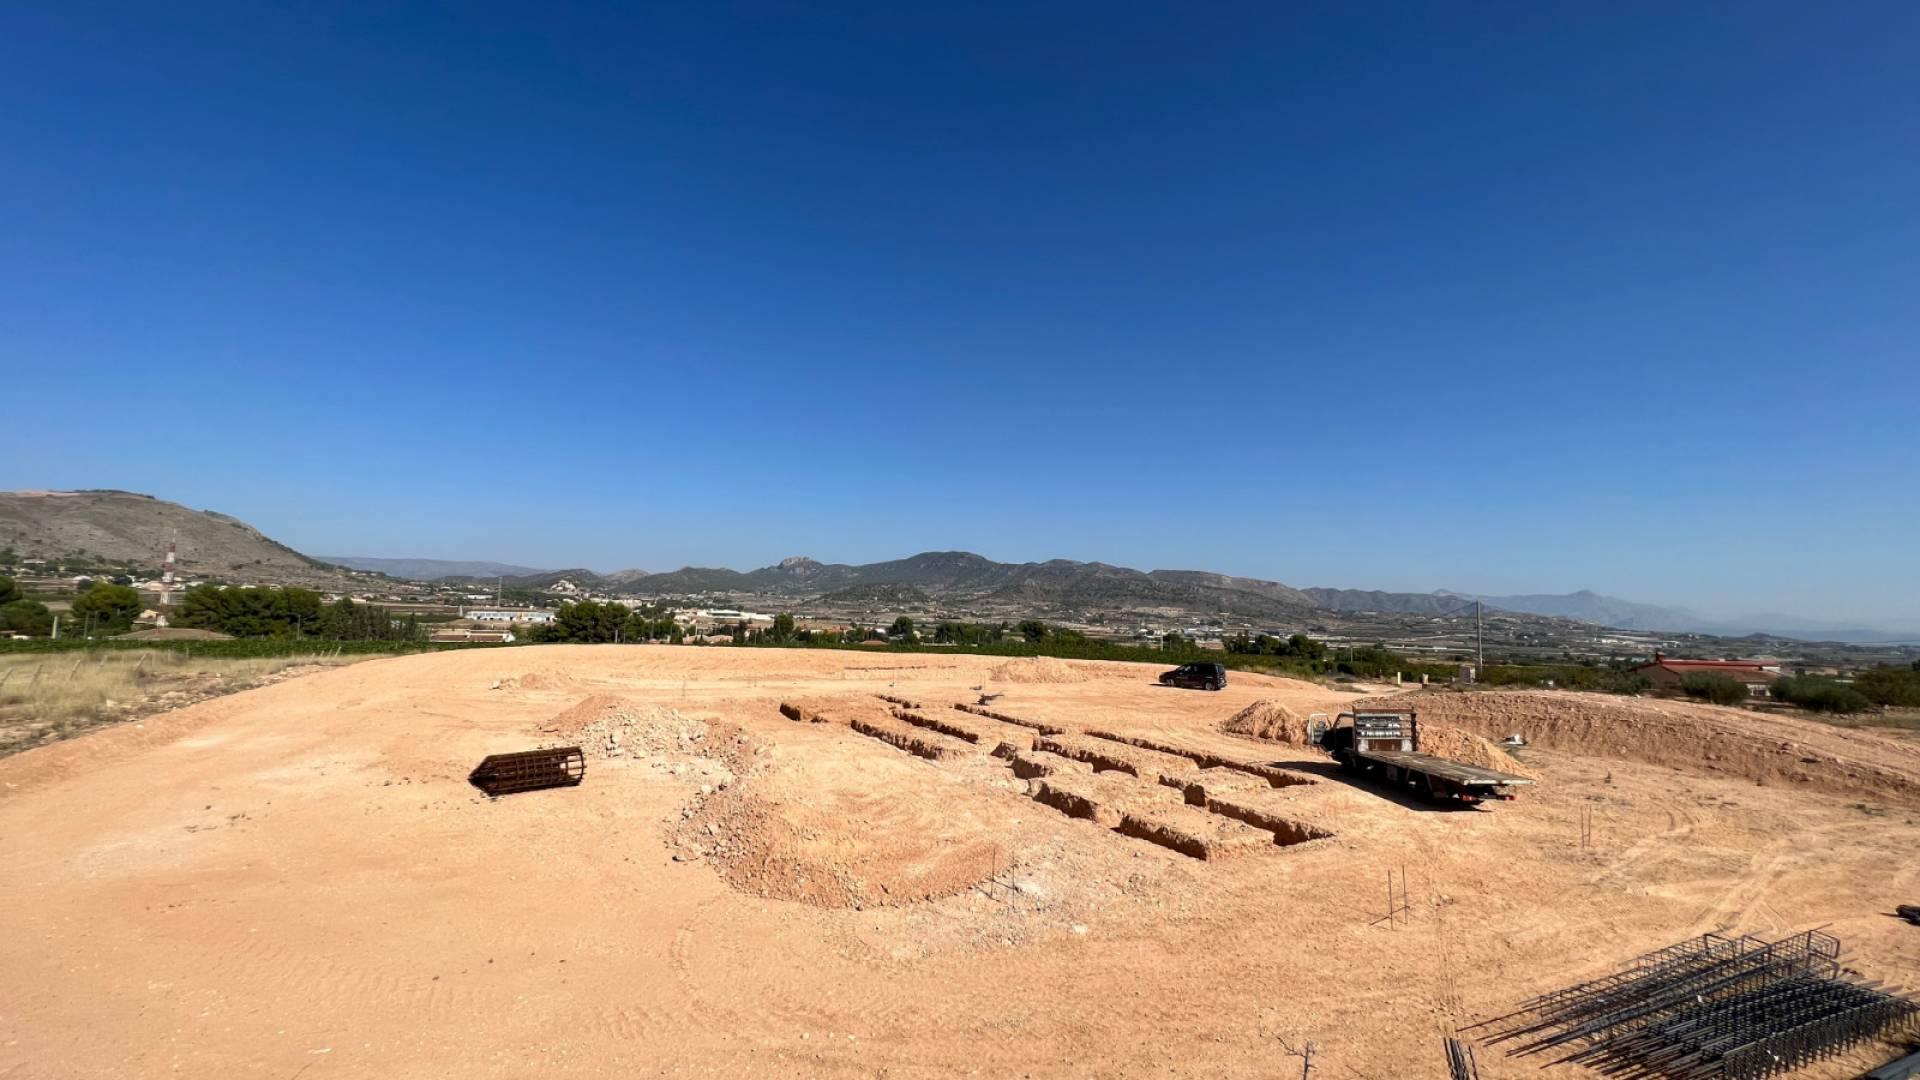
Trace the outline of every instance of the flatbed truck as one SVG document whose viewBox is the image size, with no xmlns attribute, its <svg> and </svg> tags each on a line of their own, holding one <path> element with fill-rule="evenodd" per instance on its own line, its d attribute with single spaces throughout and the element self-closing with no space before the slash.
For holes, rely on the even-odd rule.
<svg viewBox="0 0 1920 1080">
<path fill-rule="evenodd" d="M 1372 712 L 1343 713 L 1321 737 L 1321 745 L 1345 771 L 1372 778 L 1431 801 L 1475 804 L 1484 799 L 1514 799 L 1513 789 L 1534 783 L 1529 779 L 1420 752 L 1417 712 Z"/>
</svg>

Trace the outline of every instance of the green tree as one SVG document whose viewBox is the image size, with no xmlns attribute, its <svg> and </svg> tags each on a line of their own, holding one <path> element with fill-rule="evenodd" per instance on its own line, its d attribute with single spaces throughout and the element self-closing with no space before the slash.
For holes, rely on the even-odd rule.
<svg viewBox="0 0 1920 1080">
<path fill-rule="evenodd" d="M 903 615 L 896 619 L 889 630 L 888 637 L 909 644 L 914 644 L 918 642 L 914 622 L 910 617 Z"/>
<path fill-rule="evenodd" d="M 1018 622 L 1017 631 L 1028 643 L 1038 644 L 1046 640 L 1052 630 L 1045 622 L 1029 619 Z"/>
<path fill-rule="evenodd" d="M 181 626 L 212 630 L 242 638 L 294 638 L 317 637 L 330 640 L 393 640 L 395 632 L 386 608 L 367 607 L 356 611 L 350 599 L 327 608 L 318 593 L 304 588 L 250 587 L 224 589 L 208 585 L 189 590 L 176 607 L 172 622 Z"/>
<path fill-rule="evenodd" d="M 52 614 L 44 604 L 26 599 L 16 599 L 0 605 L 0 631 L 35 636 L 44 636 L 51 632 Z"/>
<path fill-rule="evenodd" d="M 1749 695 L 1746 685 L 1738 680 L 1722 672 L 1689 672 L 1681 678 L 1681 689 L 1688 696 L 1723 705 L 1735 705 L 1746 701 Z"/>
<path fill-rule="evenodd" d="M 769 636 L 772 641 L 783 644 L 793 640 L 796 634 L 796 627 L 794 617 L 789 613 L 783 612 L 775 615 Z"/>
<path fill-rule="evenodd" d="M 95 633 L 114 633 L 127 631 L 144 607 L 137 591 L 129 587 L 96 582 L 92 587 L 79 595 L 72 604 L 73 617 L 83 628 L 90 626 Z"/>
<path fill-rule="evenodd" d="M 1337 665 L 1341 671 L 1363 678 L 1383 678 L 1396 672 L 1408 670 L 1408 664 L 1402 657 L 1381 645 L 1376 644 L 1350 650 L 1348 657 Z"/>
<path fill-rule="evenodd" d="M 1860 673 L 1854 677 L 1854 687 L 1870 701 L 1883 706 L 1920 707 L 1920 669 L 1880 666 Z"/>
<path fill-rule="evenodd" d="M 1195 649 L 1195 641 L 1176 632 L 1169 632 L 1163 635 L 1161 645 L 1164 651 L 1175 653 L 1183 653 Z"/>
<path fill-rule="evenodd" d="M 532 640 L 545 642 L 608 643 L 623 639 L 625 626 L 630 612 L 623 604 L 582 601 L 562 604 L 556 612 L 553 622 L 532 632 Z"/>
<path fill-rule="evenodd" d="M 22 595 L 15 581 L 10 577 L 0 576 L 0 604 L 6 604 L 21 599 Z"/>
<path fill-rule="evenodd" d="M 1326 659 L 1327 651 L 1325 644 L 1303 633 L 1295 633 L 1286 640 L 1284 655 L 1312 661 L 1320 661 Z"/>
<path fill-rule="evenodd" d="M 1858 689 L 1832 680 L 1806 676 L 1780 678 L 1773 683 L 1772 692 L 1775 698 L 1814 712 L 1843 713 L 1849 714 L 1869 711 L 1874 707 L 1873 702 Z"/>
</svg>

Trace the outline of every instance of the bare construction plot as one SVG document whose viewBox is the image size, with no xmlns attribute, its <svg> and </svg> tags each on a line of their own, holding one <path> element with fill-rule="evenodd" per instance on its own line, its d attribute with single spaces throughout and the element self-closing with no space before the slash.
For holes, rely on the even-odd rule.
<svg viewBox="0 0 1920 1080">
<path fill-rule="evenodd" d="M 1920 753 L 1866 732 L 1626 701 L 1454 694 L 1462 729 L 1499 738 L 1517 717 L 1535 746 L 1520 755 L 1539 785 L 1493 811 L 1442 810 L 1343 779 L 1312 747 L 1221 732 L 1232 715 L 1268 700 L 1299 716 L 1343 711 L 1351 692 L 1237 673 L 1223 693 L 1174 692 L 1153 684 L 1159 669 L 1114 664 L 1018 665 L 979 656 L 651 646 L 542 646 L 376 660 L 193 706 L 0 760 L 0 1076 L 370 1077 L 687 1075 L 948 1077 L 958 1075 L 1252 1077 L 1299 1074 L 1295 1050 L 1313 1042 L 1315 1077 L 1445 1076 L 1444 1037 L 1495 1012 L 1619 971 L 1640 955 L 1722 928 L 1773 942 L 1816 927 L 1845 941 L 1862 980 L 1911 984 L 1920 972 L 1920 932 L 1891 913 L 1920 894 Z M 490 800 L 466 778 L 487 756 L 552 745 L 582 747 L 584 782 Z M 1793 1076 L 1841 1080 L 1897 1055 L 1868 1040 L 1805 1063 Z M 1478 1057 L 1483 1080 L 1538 1076 L 1540 1057 L 1506 1058 L 1500 1046 Z"/>
</svg>

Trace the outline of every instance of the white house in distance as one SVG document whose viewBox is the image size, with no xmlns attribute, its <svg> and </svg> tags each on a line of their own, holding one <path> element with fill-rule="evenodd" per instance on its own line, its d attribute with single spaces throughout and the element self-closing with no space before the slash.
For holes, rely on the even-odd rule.
<svg viewBox="0 0 1920 1080">
<path fill-rule="evenodd" d="M 463 613 L 463 618 L 485 623 L 536 624 L 552 623 L 556 614 L 551 611 L 528 609 L 473 609 Z"/>
</svg>

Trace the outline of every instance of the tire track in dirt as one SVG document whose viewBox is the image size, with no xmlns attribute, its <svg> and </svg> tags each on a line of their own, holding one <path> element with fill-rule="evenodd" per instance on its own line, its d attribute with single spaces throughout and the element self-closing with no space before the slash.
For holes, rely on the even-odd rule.
<svg viewBox="0 0 1920 1080">
<path fill-rule="evenodd" d="M 787 958 L 735 955 L 740 936 L 728 933 L 719 921 L 722 912 L 732 909 L 731 897 L 716 897 L 700 902 L 676 927 L 669 948 L 668 967 L 680 991 L 675 1000 L 685 1005 L 661 1016 L 660 1023 L 674 1029 L 696 1024 L 710 1029 L 775 1036 L 786 1034 L 782 1028 L 821 1032 L 847 1026 L 848 1016 L 859 1016 L 871 1029 L 900 1031 L 906 998 L 891 991 L 888 980 L 865 971 L 866 978 L 837 980 L 824 992 L 814 980 L 818 973 L 803 969 Z M 741 972 L 752 971 L 757 1001 L 751 1005 L 731 1004 L 720 995 L 735 991 Z M 716 943 L 703 949 L 703 941 Z"/>
<path fill-rule="evenodd" d="M 1632 844 L 1616 859 L 1583 883 L 1588 887 L 1601 888 L 1611 887 L 1621 881 L 1627 873 L 1693 835 L 1701 820 L 1701 816 L 1679 802 L 1662 807 L 1667 819 L 1667 829 L 1662 833 L 1643 837 Z"/>
<path fill-rule="evenodd" d="M 454 973 L 425 972 L 397 966 L 367 966 L 344 963 L 333 955 L 302 951 L 281 943 L 277 936 L 250 932 L 227 946 L 209 948 L 207 964 L 189 980 L 229 995 L 253 998 L 270 995 L 267 988 L 321 1000 L 379 1001 L 382 1013 L 427 1023 L 440 1023 L 475 1012 L 477 994 Z"/>
<path fill-rule="evenodd" d="M 1832 841 L 1850 836 L 1855 831 L 1848 827 L 1824 826 L 1807 833 L 1780 837 L 1769 842 L 1753 853 L 1744 870 L 1724 886 L 1696 917 L 1693 924 L 1700 932 L 1722 926 L 1738 929 L 1782 930 L 1788 923 L 1770 903 L 1771 894 L 1786 876 L 1803 868 L 1811 854 L 1829 850 Z M 1750 925 L 1763 907 L 1772 914 L 1763 928 Z"/>
</svg>

